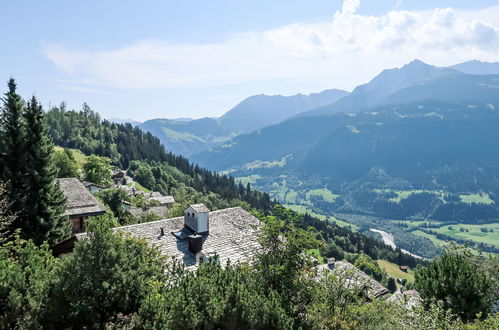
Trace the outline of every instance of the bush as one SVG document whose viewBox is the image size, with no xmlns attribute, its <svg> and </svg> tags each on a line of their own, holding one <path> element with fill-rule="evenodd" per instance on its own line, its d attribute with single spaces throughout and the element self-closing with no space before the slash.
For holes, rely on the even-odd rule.
<svg viewBox="0 0 499 330">
<path fill-rule="evenodd" d="M 126 315 L 137 311 L 143 299 L 149 292 L 148 282 L 154 280 L 164 280 L 165 261 L 159 254 L 156 249 L 149 247 L 145 241 L 129 237 L 119 233 L 114 233 L 111 228 L 112 220 L 109 216 L 102 216 L 89 224 L 87 237 L 76 244 L 73 254 L 63 260 L 58 276 L 59 280 L 54 289 L 54 300 L 51 305 L 51 322 L 64 327 L 71 326 L 78 327 L 85 326 L 92 327 L 97 324 L 103 324 L 121 314 Z"/>
<path fill-rule="evenodd" d="M 427 266 L 423 267 L 416 271 L 415 278 L 415 284 L 416 288 L 420 293 L 426 306 L 435 301 L 441 301 L 444 309 L 448 309 L 461 317 L 465 322 L 476 318 L 477 314 L 481 313 L 482 316 L 486 317 L 490 310 L 492 303 L 489 290 L 492 288 L 493 284 L 490 278 L 480 268 L 478 264 L 471 255 L 464 252 L 457 251 L 447 252 Z"/>
</svg>

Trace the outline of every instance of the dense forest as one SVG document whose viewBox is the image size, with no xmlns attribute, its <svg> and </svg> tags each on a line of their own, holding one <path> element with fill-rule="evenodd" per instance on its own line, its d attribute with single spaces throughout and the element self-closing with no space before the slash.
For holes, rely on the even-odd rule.
<svg viewBox="0 0 499 330">
<path fill-rule="evenodd" d="M 106 120 L 101 120 L 99 115 L 91 110 L 85 103 L 81 111 L 67 110 L 63 102 L 60 107 L 54 107 L 47 112 L 47 118 L 50 128 L 50 133 L 55 144 L 63 147 L 79 149 L 86 154 L 93 154 L 110 158 L 114 165 L 124 169 L 128 168 L 131 162 L 135 160 L 147 161 L 153 168 L 159 164 L 166 164 L 179 170 L 191 178 L 188 183 L 191 187 L 208 192 L 213 192 L 228 200 L 239 199 L 249 202 L 251 206 L 266 212 L 271 208 L 272 204 L 268 194 L 253 191 L 248 187 L 236 184 L 234 178 L 217 174 L 199 167 L 192 164 L 184 157 L 167 152 L 159 139 L 129 124 L 120 124 L 112 123 Z M 158 182 L 150 187 L 155 190 L 157 184 L 161 186 L 162 177 L 158 174 L 155 178 Z M 165 183 L 162 189 L 166 189 Z"/>
</svg>

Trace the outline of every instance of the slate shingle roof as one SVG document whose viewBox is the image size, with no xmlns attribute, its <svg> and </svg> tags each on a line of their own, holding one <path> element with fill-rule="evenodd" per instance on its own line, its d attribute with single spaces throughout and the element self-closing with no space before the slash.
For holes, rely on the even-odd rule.
<svg viewBox="0 0 499 330">
<path fill-rule="evenodd" d="M 210 212 L 210 210 L 202 203 L 198 203 L 200 204 L 194 204 L 189 206 L 196 212 L 201 213 L 206 212 Z"/>
<path fill-rule="evenodd" d="M 402 305 L 407 309 L 412 309 L 421 305 L 421 299 L 420 295 L 417 291 L 413 290 L 409 290 L 401 293 L 400 289 L 390 297 L 387 300 L 387 301 L 395 303 Z"/>
<path fill-rule="evenodd" d="M 173 196 L 160 196 L 156 197 L 151 197 L 150 200 L 154 200 L 160 203 L 161 204 L 171 204 L 175 203 L 175 200 Z"/>
<path fill-rule="evenodd" d="M 221 264 L 225 265 L 229 258 L 232 263 L 249 261 L 255 254 L 259 246 L 257 242 L 258 230 L 260 223 L 258 219 L 240 207 L 236 207 L 210 212 L 209 213 L 209 234 L 204 239 L 202 250 L 201 252 L 206 256 L 210 256 L 217 255 Z M 192 270 L 198 268 L 196 257 L 188 248 L 188 239 L 179 240 L 172 233 L 184 229 L 184 217 L 177 217 L 168 219 L 114 228 L 114 230 L 128 233 L 145 239 L 159 250 L 161 254 L 174 257 L 185 264 L 188 269 Z M 76 235 L 77 239 L 81 239 L 85 237 L 85 233 Z M 161 236 L 161 228 L 163 228 L 165 235 Z"/>
<path fill-rule="evenodd" d="M 107 211 L 105 209 L 97 200 L 85 187 L 77 178 L 61 178 L 57 179 L 59 186 L 67 199 L 67 206 L 65 214 L 71 217 L 80 217 L 103 214 Z"/>
<path fill-rule="evenodd" d="M 384 298 L 389 294 L 389 290 L 380 283 L 372 278 L 362 271 L 360 270 L 350 263 L 345 261 L 337 261 L 333 264 L 324 264 L 317 266 L 319 275 L 322 275 L 329 271 L 333 274 L 341 274 L 346 276 L 347 280 L 351 281 L 351 283 L 357 286 L 362 287 L 367 289 L 367 296 L 372 299 L 373 298 Z"/>
</svg>

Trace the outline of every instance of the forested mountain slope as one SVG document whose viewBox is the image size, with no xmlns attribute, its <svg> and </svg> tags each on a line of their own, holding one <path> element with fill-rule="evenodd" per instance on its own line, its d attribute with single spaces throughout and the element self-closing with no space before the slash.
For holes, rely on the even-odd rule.
<svg viewBox="0 0 499 330">
<path fill-rule="evenodd" d="M 50 130 L 56 144 L 66 147 L 79 149 L 88 154 L 95 154 L 112 158 L 115 164 L 123 168 L 130 166 L 131 173 L 137 174 L 135 179 L 148 188 L 174 194 L 176 199 L 192 203 L 202 200 L 213 209 L 238 205 L 252 209 L 263 214 L 273 215 L 277 217 L 287 217 L 298 225 L 304 228 L 313 227 L 325 243 L 322 252 L 325 256 L 332 256 L 342 259 L 349 253 L 357 253 L 363 251 L 375 259 L 383 259 L 402 264 L 415 265 L 417 260 L 399 250 L 393 250 L 380 241 L 340 227 L 332 223 L 322 221 L 307 215 L 300 215 L 290 210 L 285 210 L 271 201 L 268 194 L 259 192 L 235 182 L 233 178 L 211 172 L 190 163 L 186 158 L 167 152 L 158 139 L 136 127 L 101 121 L 99 115 L 85 106 L 82 111 L 69 111 L 55 107 L 47 113 Z M 151 175 L 138 175 L 139 172 L 147 172 Z M 199 200 L 192 200 L 193 196 Z"/>
<path fill-rule="evenodd" d="M 200 152 L 216 146 L 231 138 L 236 136 L 233 130 L 223 126 L 218 119 L 212 118 L 202 118 L 197 120 L 183 121 L 164 119 L 153 119 L 147 121 L 138 126 L 143 130 L 149 132 L 160 139 L 160 141 L 174 153 L 186 156 Z"/>
<path fill-rule="evenodd" d="M 174 153 L 187 156 L 201 152 L 220 145 L 237 135 L 251 132 L 282 121 L 299 113 L 325 105 L 330 104 L 347 95 L 346 91 L 334 89 L 307 95 L 299 94 L 291 96 L 275 95 L 271 96 L 262 94 L 249 97 L 238 104 L 219 118 L 203 118 L 195 120 L 187 120 L 153 119 L 140 124 L 140 128 L 155 135 L 168 149 Z"/>
<path fill-rule="evenodd" d="M 237 137 L 222 147 L 193 156 L 193 160 L 208 168 L 229 173 L 246 181 L 285 203 L 326 215 L 355 213 L 386 219 L 399 219 L 407 222 L 376 222 L 376 226 L 393 232 L 399 228 L 424 236 L 429 234 L 447 241 L 450 237 L 462 243 L 474 241 L 478 248 L 492 252 L 499 251 L 499 240 L 485 228 L 477 228 L 480 232 L 468 235 L 465 227 L 458 227 L 457 233 L 450 224 L 493 224 L 499 220 L 499 159 L 496 152 L 499 139 L 497 128 L 499 124 L 499 75 L 470 75 L 453 73 L 419 83 L 396 92 L 383 99 L 386 104 L 358 112 L 352 111 L 319 116 L 300 116 L 266 128 L 252 134 Z M 359 217 L 346 219 L 366 231 L 371 220 Z M 424 244 L 408 244 L 409 239 L 399 239 L 402 247 L 420 249 Z M 435 230 L 428 229 L 424 219 L 434 221 Z M 408 221 L 420 221 L 406 228 Z M 425 254 L 423 250 L 411 252 Z"/>
</svg>

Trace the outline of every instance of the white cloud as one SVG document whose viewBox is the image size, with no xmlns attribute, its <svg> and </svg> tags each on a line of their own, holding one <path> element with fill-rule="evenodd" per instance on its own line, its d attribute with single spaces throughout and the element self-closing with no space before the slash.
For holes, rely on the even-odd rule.
<svg viewBox="0 0 499 330">
<path fill-rule="evenodd" d="M 303 23 L 290 25 L 261 32 L 240 33 L 219 43 L 194 44 L 181 44 L 158 40 L 145 40 L 116 49 L 97 51 L 90 51 L 67 48 L 60 45 L 47 46 L 42 50 L 44 55 L 70 77 L 93 82 L 93 86 L 101 85 L 122 88 L 161 88 L 191 86 L 224 85 L 271 80 L 293 80 L 321 84 L 328 87 L 350 88 L 367 80 L 384 68 L 401 65 L 416 58 L 438 65 L 446 65 L 474 58 L 496 62 L 499 58 L 499 21 L 492 22 L 487 18 L 499 16 L 499 6 L 472 13 L 445 8 L 422 12 L 395 10 L 379 16 L 359 15 L 357 10 L 361 4 L 359 0 L 345 0 L 341 11 L 335 12 L 330 21 L 318 23 Z"/>
</svg>

